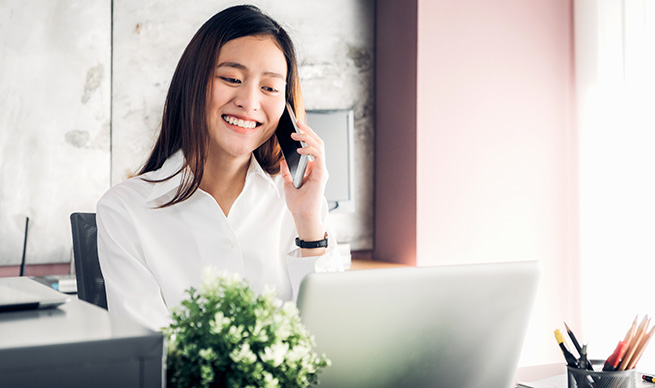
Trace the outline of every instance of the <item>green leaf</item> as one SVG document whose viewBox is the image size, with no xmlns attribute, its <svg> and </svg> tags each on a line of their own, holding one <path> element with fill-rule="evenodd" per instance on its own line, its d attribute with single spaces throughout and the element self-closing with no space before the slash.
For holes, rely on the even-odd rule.
<svg viewBox="0 0 655 388">
<path fill-rule="evenodd" d="M 247 281 L 225 273 L 212 278 L 207 272 L 203 276 L 203 286 L 198 290 L 191 288 L 185 291 L 189 297 L 171 312 L 172 323 L 162 331 L 167 337 L 167 381 L 169 387 L 259 387 L 274 386 L 276 382 L 283 387 L 305 387 L 318 381 L 318 373 L 330 364 L 324 354 L 320 356 L 313 352 L 313 340 L 301 322 L 295 306 L 283 303 L 268 291 L 258 297 L 249 287 Z M 275 367 L 261 358 L 267 348 L 280 341 L 287 345 L 282 347 L 278 345 L 276 349 L 288 349 L 284 355 L 284 361 Z M 234 355 L 241 362 L 235 362 L 229 355 Z"/>
</svg>

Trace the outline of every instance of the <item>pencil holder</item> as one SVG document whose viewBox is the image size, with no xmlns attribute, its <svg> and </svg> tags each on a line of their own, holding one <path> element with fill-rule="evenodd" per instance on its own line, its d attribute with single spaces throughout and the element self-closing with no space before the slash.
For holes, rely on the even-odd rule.
<svg viewBox="0 0 655 388">
<path fill-rule="evenodd" d="M 636 373 L 635 369 L 620 371 L 614 371 L 610 372 L 602 370 L 604 362 L 601 360 L 591 360 L 594 371 L 568 366 L 568 388 L 636 388 Z"/>
</svg>

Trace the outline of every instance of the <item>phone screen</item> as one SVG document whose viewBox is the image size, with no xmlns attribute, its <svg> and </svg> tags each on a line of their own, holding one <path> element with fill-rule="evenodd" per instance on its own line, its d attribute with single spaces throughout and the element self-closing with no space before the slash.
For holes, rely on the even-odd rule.
<svg viewBox="0 0 655 388">
<path fill-rule="evenodd" d="M 298 188 L 302 185 L 302 180 L 304 176 L 307 160 L 307 155 L 300 155 L 296 149 L 303 147 L 302 143 L 291 138 L 292 132 L 299 132 L 296 123 L 296 118 L 291 108 L 288 103 L 279 121 L 276 131 L 277 140 L 280 145 L 284 158 L 289 168 L 295 187 Z"/>
</svg>

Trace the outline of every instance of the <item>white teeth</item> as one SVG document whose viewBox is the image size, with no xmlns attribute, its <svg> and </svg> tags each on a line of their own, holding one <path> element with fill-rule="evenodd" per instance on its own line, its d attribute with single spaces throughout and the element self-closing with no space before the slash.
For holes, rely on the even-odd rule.
<svg viewBox="0 0 655 388">
<path fill-rule="evenodd" d="M 223 116 L 224 121 L 232 125 L 235 125 L 243 128 L 250 129 L 255 128 L 257 124 L 255 121 L 252 121 L 240 119 L 230 116 Z"/>
</svg>

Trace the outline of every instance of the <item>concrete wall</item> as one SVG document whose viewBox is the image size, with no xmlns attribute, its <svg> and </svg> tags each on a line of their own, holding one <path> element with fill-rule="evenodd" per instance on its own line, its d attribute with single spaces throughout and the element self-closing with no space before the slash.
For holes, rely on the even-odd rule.
<svg viewBox="0 0 655 388">
<path fill-rule="evenodd" d="M 0 265 L 17 265 L 21 257 L 25 215 L 30 215 L 30 235 L 27 252 L 29 264 L 69 261 L 71 241 L 68 215 L 74 211 L 94 211 L 97 199 L 112 185 L 119 183 L 141 166 L 155 138 L 169 81 L 182 50 L 202 23 L 221 9 L 243 2 L 202 0 L 191 3 L 170 0 L 158 1 L 98 0 L 86 1 L 64 0 L 0 0 L 0 174 Z M 338 213 L 333 216 L 339 241 L 351 242 L 353 250 L 373 249 L 372 229 L 374 104 L 374 0 L 307 1 L 299 0 L 262 0 L 253 2 L 284 25 L 296 43 L 299 56 L 301 81 L 307 109 L 336 109 L 353 108 L 355 113 L 355 212 Z"/>
<path fill-rule="evenodd" d="M 111 21 L 111 2 L 107 0 L 32 0 L 28 2 L 17 0 L 1 0 L 0 5 L 0 265 L 18 265 L 21 259 L 26 216 L 30 216 L 27 263 L 66 262 L 71 256 L 70 213 L 76 211 L 95 211 L 95 201 L 109 188 L 110 116 L 110 86 L 111 64 L 110 51 Z"/>
</svg>

